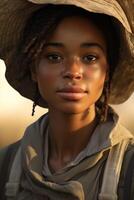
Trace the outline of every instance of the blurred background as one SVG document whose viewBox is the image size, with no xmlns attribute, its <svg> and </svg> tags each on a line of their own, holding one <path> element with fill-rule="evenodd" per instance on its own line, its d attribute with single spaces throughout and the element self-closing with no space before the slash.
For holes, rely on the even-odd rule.
<svg viewBox="0 0 134 200">
<path fill-rule="evenodd" d="M 24 133 L 26 127 L 37 119 L 48 110 L 41 108 L 37 105 L 35 115 L 34 117 L 31 116 L 32 108 L 32 101 L 28 100 L 22 96 L 12 88 L 10 86 L 5 79 L 5 67 L 4 63 L 1 59 L 0 62 L 0 147 L 2 147 L 11 143 L 21 138 Z M 113 106 L 116 111 L 120 115 L 122 124 L 124 124 L 134 135 L 134 92 L 133 95 L 124 103 L 117 106 Z"/>
</svg>

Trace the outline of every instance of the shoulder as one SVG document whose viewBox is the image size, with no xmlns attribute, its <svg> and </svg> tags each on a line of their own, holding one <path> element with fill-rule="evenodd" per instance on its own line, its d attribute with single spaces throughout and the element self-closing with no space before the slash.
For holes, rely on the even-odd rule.
<svg viewBox="0 0 134 200">
<path fill-rule="evenodd" d="M 128 145 L 127 149 L 125 153 L 122 165 L 120 177 L 118 188 L 118 192 L 120 197 L 119 199 L 124 199 L 122 198 L 127 199 L 131 199 L 132 196 L 133 198 L 134 192 L 134 139 L 130 139 L 130 141 Z M 125 195 L 125 198 L 124 197 Z"/>
<path fill-rule="evenodd" d="M 7 146 L 5 147 L 0 149 L 0 169 L 1 171 L 2 164 L 6 155 L 7 149 L 8 151 L 9 146 Z"/>
<path fill-rule="evenodd" d="M 124 157 L 122 168 L 127 169 L 129 164 L 130 164 L 130 160 L 132 160 L 132 157 L 134 162 L 134 139 L 130 139 L 130 142 L 129 143 L 126 151 Z"/>
<path fill-rule="evenodd" d="M 14 154 L 15 154 L 20 144 L 21 140 L 18 141 L 5 147 L 0 149 L 0 171 L 1 169 L 4 161 L 5 162 L 7 161 L 8 164 L 9 162 L 9 161 L 13 155 Z M 6 158 L 6 161 L 5 160 Z"/>
<path fill-rule="evenodd" d="M 119 137 L 124 137 L 121 139 L 128 139 L 126 138 L 130 139 L 130 145 L 129 145 L 130 147 L 132 143 L 133 145 L 134 136 L 128 129 L 119 122 L 118 122 L 116 126 L 115 131 L 119 133 L 117 134 L 121 136 Z"/>
</svg>

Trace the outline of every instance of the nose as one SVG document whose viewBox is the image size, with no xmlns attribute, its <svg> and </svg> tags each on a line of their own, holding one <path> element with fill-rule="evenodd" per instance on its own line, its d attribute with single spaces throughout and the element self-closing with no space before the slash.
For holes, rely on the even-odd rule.
<svg viewBox="0 0 134 200">
<path fill-rule="evenodd" d="M 75 72 L 69 72 L 69 71 L 65 73 L 63 77 L 65 78 L 72 79 L 81 79 L 82 78 L 82 74 L 81 74 L 77 72 L 73 73 Z"/>
<path fill-rule="evenodd" d="M 80 63 L 74 61 L 74 62 L 71 63 L 71 62 L 67 64 L 65 68 L 64 69 L 63 74 L 63 78 L 70 79 L 74 79 L 79 80 L 83 78 L 83 71 L 82 67 Z"/>
</svg>

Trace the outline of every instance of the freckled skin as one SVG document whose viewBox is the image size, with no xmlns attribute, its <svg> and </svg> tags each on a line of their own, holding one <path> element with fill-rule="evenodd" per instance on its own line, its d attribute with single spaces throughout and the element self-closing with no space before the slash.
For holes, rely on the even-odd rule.
<svg viewBox="0 0 134 200">
<path fill-rule="evenodd" d="M 39 86 L 40 92 L 43 97 L 48 103 L 50 109 L 57 109 L 62 112 L 73 113 L 78 113 L 86 111 L 89 107 L 95 103 L 101 95 L 106 74 L 106 70 L 108 66 L 106 56 L 106 46 L 105 41 L 101 33 L 93 23 L 86 19 L 81 17 L 73 17 L 71 18 L 65 18 L 57 27 L 55 31 L 49 38 L 47 42 L 57 42 L 62 43 L 65 47 L 57 47 L 49 46 L 45 48 L 41 59 L 39 65 L 37 68 L 35 78 Z M 82 87 L 86 89 L 88 93 L 84 98 L 79 101 L 67 101 L 59 97 L 56 92 L 61 87 L 68 85 L 76 85 Z M 62 60 L 57 63 L 53 63 L 49 61 L 46 56 L 49 52 L 49 54 L 53 53 L 62 56 Z M 95 62 L 85 63 L 82 61 L 82 57 L 89 54 L 99 56 Z M 95 46 L 88 48 L 81 47 L 81 43 L 82 44 L 87 42 L 96 43 L 103 47 L 104 52 L 99 48 Z M 81 78 L 65 78 L 65 74 L 68 72 L 81 74 Z"/>
<path fill-rule="evenodd" d="M 107 57 L 107 49 L 104 37 L 99 29 L 90 21 L 85 18 L 77 16 L 63 19 L 57 27 L 52 35 L 48 39 L 46 47 L 45 47 L 35 73 L 32 73 L 33 80 L 37 82 L 42 97 L 47 101 L 49 108 L 49 114 L 48 112 L 49 120 L 50 142 L 50 152 L 48 162 L 52 171 L 57 171 L 65 166 L 69 162 L 74 159 L 87 144 L 97 122 L 96 123 L 95 103 L 99 98 L 101 96 L 108 66 Z M 57 91 L 66 87 L 78 87 L 84 89 L 84 96 L 82 93 L 82 98 L 76 98 L 77 94 L 70 98 L 67 94 L 61 96 Z"/>
</svg>

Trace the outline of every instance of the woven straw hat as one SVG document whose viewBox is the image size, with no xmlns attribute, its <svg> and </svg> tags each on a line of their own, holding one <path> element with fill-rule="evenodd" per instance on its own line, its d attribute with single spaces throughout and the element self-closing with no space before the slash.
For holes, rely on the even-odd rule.
<svg viewBox="0 0 134 200">
<path fill-rule="evenodd" d="M 120 59 L 113 76 L 112 83 L 110 99 L 109 103 L 116 104 L 122 103 L 127 100 L 134 90 L 134 0 L 12 0 L 2 0 L 0 3 L 0 58 L 4 60 L 6 65 L 6 76 L 7 80 L 11 86 L 17 90 L 21 95 L 32 100 L 34 99 L 34 84 L 32 80 L 28 76 L 20 81 L 16 72 L 16 67 L 14 64 L 13 68 L 10 64 L 10 59 L 12 59 L 13 53 L 17 46 L 19 42 L 20 37 L 23 31 L 27 21 L 31 14 L 46 4 L 61 4 L 74 5 L 95 13 L 103 13 L 115 17 L 120 22 L 119 25 L 121 28 L 121 38 Z M 39 105 L 45 107 L 40 100 Z"/>
</svg>

